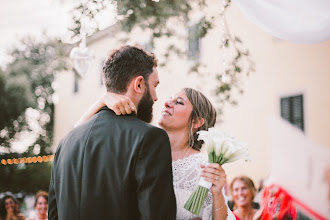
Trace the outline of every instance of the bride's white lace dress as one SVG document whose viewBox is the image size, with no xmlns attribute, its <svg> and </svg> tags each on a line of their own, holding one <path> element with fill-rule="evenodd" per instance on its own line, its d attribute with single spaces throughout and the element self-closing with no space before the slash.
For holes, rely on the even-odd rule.
<svg viewBox="0 0 330 220">
<path fill-rule="evenodd" d="M 207 154 L 197 153 L 181 159 L 172 162 L 173 176 L 173 182 L 177 205 L 177 214 L 176 219 L 182 220 L 186 220 L 198 217 L 202 218 L 204 220 L 212 220 L 212 196 L 211 192 L 209 192 L 201 209 L 199 217 L 184 209 L 184 205 L 197 186 L 201 175 L 200 163 L 206 164 L 208 161 Z M 227 206 L 227 220 L 236 220 L 233 214 Z"/>
</svg>

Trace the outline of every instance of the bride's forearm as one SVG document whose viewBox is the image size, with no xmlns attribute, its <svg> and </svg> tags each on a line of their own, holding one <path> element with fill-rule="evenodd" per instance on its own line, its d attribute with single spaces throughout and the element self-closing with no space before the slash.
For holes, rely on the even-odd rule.
<svg viewBox="0 0 330 220">
<path fill-rule="evenodd" d="M 227 218 L 227 207 L 225 199 L 222 193 L 217 196 L 213 196 L 213 219 L 216 220 L 223 220 Z"/>
<path fill-rule="evenodd" d="M 86 121 L 99 111 L 101 108 L 105 106 L 104 100 L 102 95 L 102 98 L 98 99 L 83 115 L 79 120 L 74 126 L 75 127 L 81 124 Z"/>
</svg>

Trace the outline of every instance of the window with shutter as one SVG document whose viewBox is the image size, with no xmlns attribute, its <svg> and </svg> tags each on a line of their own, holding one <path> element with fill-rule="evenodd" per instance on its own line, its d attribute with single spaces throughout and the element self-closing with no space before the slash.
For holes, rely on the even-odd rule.
<svg viewBox="0 0 330 220">
<path fill-rule="evenodd" d="M 281 117 L 286 120 L 290 122 L 290 123 L 304 131 L 304 119 L 303 100 L 303 95 L 297 95 L 295 96 L 285 97 L 281 98 Z"/>
<path fill-rule="evenodd" d="M 74 73 L 74 93 L 77 93 L 79 90 L 79 84 L 78 80 L 79 80 L 77 75 L 78 74 Z"/>
<path fill-rule="evenodd" d="M 152 53 L 153 48 L 150 40 L 142 44 L 142 48 L 146 51 L 150 53 L 151 51 Z"/>
<path fill-rule="evenodd" d="M 188 55 L 190 59 L 197 59 L 199 58 L 200 50 L 200 40 L 197 34 L 197 25 L 192 25 L 194 26 L 190 26 L 188 30 Z"/>
</svg>

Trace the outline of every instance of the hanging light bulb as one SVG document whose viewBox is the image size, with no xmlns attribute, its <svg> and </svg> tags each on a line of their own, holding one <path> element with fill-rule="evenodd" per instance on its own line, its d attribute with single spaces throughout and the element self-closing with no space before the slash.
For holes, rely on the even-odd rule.
<svg viewBox="0 0 330 220">
<path fill-rule="evenodd" d="M 81 19 L 81 25 L 80 34 L 82 39 L 81 40 L 81 44 L 80 42 L 79 47 L 75 47 L 71 50 L 70 54 L 70 58 L 73 62 L 73 66 L 80 76 L 85 76 L 94 58 L 94 54 L 92 50 L 87 47 L 86 46 L 86 36 L 85 25 L 86 23 L 84 15 Z M 83 15 L 85 10 L 85 5 L 84 4 Z"/>
</svg>

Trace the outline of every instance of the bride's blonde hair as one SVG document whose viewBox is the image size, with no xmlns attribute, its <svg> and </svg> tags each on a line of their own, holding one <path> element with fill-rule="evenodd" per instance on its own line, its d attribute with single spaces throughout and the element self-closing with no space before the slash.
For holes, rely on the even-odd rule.
<svg viewBox="0 0 330 220">
<path fill-rule="evenodd" d="M 208 128 L 212 127 L 215 125 L 217 113 L 216 110 L 208 98 L 207 98 L 200 92 L 194 89 L 190 88 L 184 88 L 183 90 L 191 103 L 193 107 L 193 109 L 190 116 L 189 121 L 188 130 L 189 128 L 189 138 L 188 142 L 189 146 L 193 148 L 193 149 L 200 150 L 203 143 L 203 141 L 198 141 L 198 136 L 197 131 L 202 130 L 208 130 Z M 199 118 L 203 118 L 205 123 L 194 132 L 192 128 L 192 125 L 194 121 L 195 120 Z"/>
</svg>

